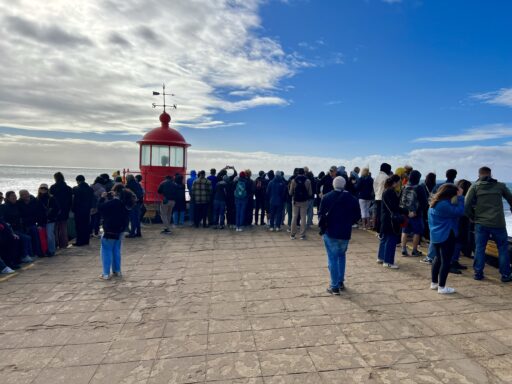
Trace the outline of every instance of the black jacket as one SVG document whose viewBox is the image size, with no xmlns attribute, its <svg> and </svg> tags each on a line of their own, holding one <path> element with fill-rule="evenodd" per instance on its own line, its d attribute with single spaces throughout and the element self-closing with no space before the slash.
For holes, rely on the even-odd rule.
<svg viewBox="0 0 512 384">
<path fill-rule="evenodd" d="M 360 177 L 355 186 L 358 198 L 364 200 L 372 200 L 374 192 L 373 185 L 374 179 L 370 176 L 364 176 Z"/>
<path fill-rule="evenodd" d="M 17 203 L 13 204 L 7 201 L 2 205 L 0 207 L 0 217 L 6 222 L 10 224 L 13 230 L 18 231 L 23 230 L 22 225 L 20 211 Z"/>
<path fill-rule="evenodd" d="M 72 212 L 80 214 L 89 214 L 91 209 L 94 205 L 95 199 L 93 189 L 85 182 L 83 182 L 73 188 L 73 193 Z"/>
<path fill-rule="evenodd" d="M 391 220 L 392 214 L 393 213 L 408 215 L 408 211 L 406 209 L 400 208 L 399 203 L 399 198 L 396 192 L 393 188 L 389 188 L 385 190 L 382 196 L 381 215 L 381 224 L 380 233 L 385 234 L 391 234 L 400 235 L 400 228 L 393 227 Z"/>
<path fill-rule="evenodd" d="M 49 191 L 51 195 L 55 198 L 60 208 L 60 211 L 57 217 L 57 221 L 63 220 L 67 220 L 69 216 L 69 213 L 71 209 L 72 201 L 72 189 L 64 182 L 56 183 L 51 186 Z"/>
<path fill-rule="evenodd" d="M 327 174 L 318 182 L 316 187 L 317 189 L 317 193 L 319 196 L 321 192 L 323 196 L 330 192 L 334 190 L 333 185 L 333 178 L 328 174 Z"/>
<path fill-rule="evenodd" d="M 42 226 L 46 225 L 46 220 L 43 206 L 35 197 L 31 196 L 29 202 L 27 203 L 20 199 L 17 202 L 18 207 L 20 215 L 22 226 L 25 229 L 35 225 Z"/>
<path fill-rule="evenodd" d="M 228 195 L 228 185 L 225 181 L 221 180 L 216 185 L 214 193 L 214 201 L 217 201 L 226 202 Z"/>
<path fill-rule="evenodd" d="M 135 195 L 137 198 L 138 202 L 142 202 L 144 197 L 144 192 L 142 188 L 139 183 L 135 180 L 131 180 L 126 184 L 126 188 L 130 189 Z"/>
<path fill-rule="evenodd" d="M 319 212 L 320 217 L 327 215 L 327 228 L 326 233 L 328 237 L 337 239 L 350 240 L 353 224 L 357 223 L 361 216 L 361 212 L 358 202 L 355 197 L 351 195 L 348 191 L 332 191 L 326 195 L 324 195 L 321 201 Z"/>
<path fill-rule="evenodd" d="M 55 198 L 49 194 L 45 194 L 36 198 L 40 203 L 43 210 L 43 221 L 46 223 L 52 223 L 56 222 L 58 217 L 60 213 L 60 208 Z"/>
<path fill-rule="evenodd" d="M 109 200 L 101 198 L 98 204 L 98 209 L 103 219 L 104 236 L 108 239 L 119 239 L 120 234 L 124 232 L 128 225 L 129 217 L 129 210 L 125 206 L 122 201 L 116 198 Z"/>
</svg>

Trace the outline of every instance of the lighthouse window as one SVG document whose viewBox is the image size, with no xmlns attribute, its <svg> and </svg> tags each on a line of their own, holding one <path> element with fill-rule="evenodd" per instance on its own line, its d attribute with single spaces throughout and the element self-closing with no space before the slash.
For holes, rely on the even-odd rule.
<svg viewBox="0 0 512 384">
<path fill-rule="evenodd" d="M 146 165 L 150 165 L 150 156 L 151 154 L 150 149 L 150 145 L 142 145 L 141 152 L 141 165 L 145 166 Z"/>
<path fill-rule="evenodd" d="M 170 158 L 169 157 L 169 146 L 163 146 L 153 145 L 152 147 L 152 151 L 151 162 L 153 166 L 163 166 L 168 167 Z"/>
<path fill-rule="evenodd" d="M 184 159 L 184 152 L 182 147 L 172 147 L 170 148 L 171 162 L 171 166 L 176 167 L 183 167 Z"/>
</svg>

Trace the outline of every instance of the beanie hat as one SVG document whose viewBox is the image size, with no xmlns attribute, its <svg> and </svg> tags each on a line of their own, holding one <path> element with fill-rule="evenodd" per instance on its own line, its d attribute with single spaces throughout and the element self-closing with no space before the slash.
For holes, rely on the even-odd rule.
<svg viewBox="0 0 512 384">
<path fill-rule="evenodd" d="M 260 172 L 259 170 L 259 176 L 261 177 L 265 176 L 265 172 L 261 170 Z"/>
<path fill-rule="evenodd" d="M 333 186 L 335 190 L 343 190 L 346 184 L 346 179 L 340 176 L 337 176 L 333 181 Z"/>
<path fill-rule="evenodd" d="M 245 178 L 246 177 L 246 173 L 243 171 L 241 171 L 239 175 L 240 178 Z"/>
</svg>

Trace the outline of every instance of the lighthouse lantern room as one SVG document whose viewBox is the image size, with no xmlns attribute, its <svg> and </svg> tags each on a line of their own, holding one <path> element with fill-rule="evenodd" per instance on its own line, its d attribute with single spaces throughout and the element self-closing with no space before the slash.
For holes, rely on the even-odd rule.
<svg viewBox="0 0 512 384">
<path fill-rule="evenodd" d="M 153 104 L 154 108 L 160 106 L 164 107 L 164 112 L 159 116 L 161 126 L 153 129 L 144 135 L 142 139 L 136 143 L 140 144 L 139 153 L 139 167 L 142 178 L 142 185 L 145 191 L 145 202 L 150 204 L 160 202 L 161 198 L 157 192 L 158 187 L 167 175 L 174 177 L 178 172 L 185 178 L 187 167 L 187 149 L 190 145 L 178 131 L 170 127 L 171 117 L 166 111 L 165 96 L 170 94 L 166 94 L 164 84 L 162 94 L 164 98 L 164 105 L 159 105 Z M 160 92 L 153 92 L 154 95 L 160 95 Z M 172 105 L 172 108 L 176 109 L 176 105 Z"/>
</svg>

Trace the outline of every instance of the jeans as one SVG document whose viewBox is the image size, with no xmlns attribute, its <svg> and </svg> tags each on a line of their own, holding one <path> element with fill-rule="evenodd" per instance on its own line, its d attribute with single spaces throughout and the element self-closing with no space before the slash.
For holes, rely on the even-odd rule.
<svg viewBox="0 0 512 384">
<path fill-rule="evenodd" d="M 394 260 L 395 256 L 396 246 L 398 242 L 398 236 L 393 234 L 382 234 L 381 236 L 378 253 L 378 259 L 386 263 L 390 264 L 394 264 Z"/>
<path fill-rule="evenodd" d="M 185 213 L 185 211 L 178 211 L 174 210 L 173 215 L 173 223 L 176 225 L 184 225 Z"/>
<path fill-rule="evenodd" d="M 19 237 L 22 244 L 23 253 L 23 257 L 28 256 L 32 257 L 34 255 L 32 247 L 32 243 L 31 238 L 30 236 L 18 231 L 13 232 Z"/>
<path fill-rule="evenodd" d="M 141 205 L 137 203 L 133 207 L 130 211 L 129 213 L 130 225 L 130 235 L 132 236 L 141 234 L 140 210 Z"/>
<path fill-rule="evenodd" d="M 270 207 L 270 211 L 269 224 L 270 228 L 280 228 L 282 223 L 283 207 L 285 206 L 282 204 L 278 205 L 271 205 Z"/>
<path fill-rule="evenodd" d="M 292 212 L 293 210 L 292 203 L 291 201 L 287 201 L 285 205 L 286 212 L 287 216 L 287 224 L 289 228 L 291 227 L 292 219 Z"/>
<path fill-rule="evenodd" d="M 44 256 L 42 252 L 39 236 L 39 232 L 36 225 L 31 225 L 33 226 L 29 226 L 26 230 L 27 235 L 29 235 L 31 239 L 32 249 L 33 253 L 38 256 L 40 257 Z"/>
<path fill-rule="evenodd" d="M 348 246 L 349 240 L 344 240 L 332 238 L 325 234 L 323 236 L 324 244 L 326 249 L 328 260 L 328 267 L 330 274 L 330 286 L 333 290 L 339 288 L 340 284 L 344 282 L 344 278 L 346 261 L 346 253 Z"/>
<path fill-rule="evenodd" d="M 507 277 L 511 275 L 510 261 L 510 257 L 508 253 L 508 237 L 506 228 L 495 228 L 483 226 L 479 224 L 475 224 L 475 241 L 476 245 L 473 268 L 474 268 L 475 275 L 483 276 L 483 273 L 485 265 L 485 250 L 488 240 L 491 239 L 496 243 L 498 249 L 499 261 L 499 270 L 502 277 Z"/>
<path fill-rule="evenodd" d="M 101 250 L 100 248 L 102 263 L 103 275 L 108 276 L 112 268 L 112 272 L 121 272 L 121 239 L 107 239 L 103 236 L 101 240 Z"/>
<path fill-rule="evenodd" d="M 452 256 L 451 261 L 452 264 L 459 261 L 461 250 L 462 252 L 463 244 L 459 242 L 456 242 L 454 246 L 454 251 Z"/>
<path fill-rule="evenodd" d="M 433 242 L 431 241 L 430 241 L 427 254 L 427 258 L 432 261 L 435 259 L 436 253 L 436 249 Z"/>
<path fill-rule="evenodd" d="M 98 235 L 100 226 L 100 222 L 101 216 L 99 212 L 97 212 L 91 215 L 91 233 Z"/>
<path fill-rule="evenodd" d="M 243 199 L 236 199 L 235 202 L 236 211 L 236 215 L 235 222 L 236 228 L 240 228 L 244 225 L 245 213 L 247 205 L 247 200 Z"/>
<path fill-rule="evenodd" d="M 452 257 L 455 243 L 455 236 L 453 232 L 451 232 L 447 240 L 441 243 L 435 243 L 434 245 L 436 249 L 436 256 L 432 265 L 432 283 L 438 283 L 440 287 L 445 287 L 446 281 L 450 270 L 451 262 Z"/>
<path fill-rule="evenodd" d="M 258 219 L 260 216 L 260 224 L 263 224 L 265 221 L 265 198 L 264 196 L 262 197 L 256 197 L 255 212 L 255 224 L 258 225 Z M 261 215 L 259 214 L 260 212 L 261 210 Z"/>
<path fill-rule="evenodd" d="M 53 256 L 55 254 L 56 250 L 55 228 L 55 223 L 53 222 L 51 223 L 47 223 L 46 226 L 47 237 L 48 249 L 48 254 Z"/>
<path fill-rule="evenodd" d="M 226 203 L 223 201 L 214 200 L 213 207 L 213 224 L 216 225 L 224 226 L 225 219 L 225 215 Z"/>
<path fill-rule="evenodd" d="M 307 210 L 306 212 L 307 222 L 306 220 L 307 227 L 311 227 L 313 224 L 314 206 L 314 199 L 309 199 L 311 200 L 308 200 Z"/>
</svg>

